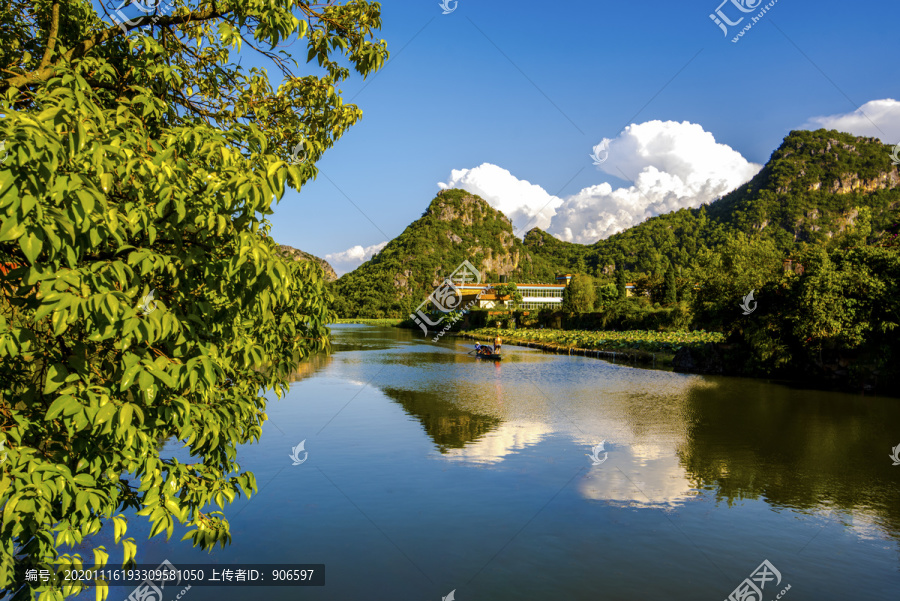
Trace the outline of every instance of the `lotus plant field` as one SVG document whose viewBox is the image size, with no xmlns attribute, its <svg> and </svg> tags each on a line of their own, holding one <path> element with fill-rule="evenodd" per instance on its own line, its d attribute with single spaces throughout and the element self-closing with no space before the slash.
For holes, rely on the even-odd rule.
<svg viewBox="0 0 900 601">
<path fill-rule="evenodd" d="M 404 320 L 397 318 L 339 318 L 333 323 L 344 324 L 361 324 L 379 326 L 395 326 L 401 323 Z"/>
<path fill-rule="evenodd" d="M 515 344 L 519 342 L 533 342 L 562 347 L 616 351 L 632 349 L 653 353 L 673 354 L 683 346 L 698 347 L 710 342 L 723 342 L 723 334 L 716 332 L 697 331 L 687 332 L 664 332 L 636 330 L 623 332 L 541 329 L 506 329 L 484 328 L 467 333 L 476 338 L 492 339 L 498 332 L 505 344 Z"/>
</svg>

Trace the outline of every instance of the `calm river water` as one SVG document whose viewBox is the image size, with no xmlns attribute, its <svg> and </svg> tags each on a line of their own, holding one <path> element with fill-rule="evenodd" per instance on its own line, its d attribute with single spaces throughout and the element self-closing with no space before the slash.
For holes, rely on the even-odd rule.
<svg viewBox="0 0 900 601">
<path fill-rule="evenodd" d="M 149 525 L 133 518 L 128 533 L 139 542 L 139 563 L 282 563 L 325 563 L 325 587 L 192 587 L 180 601 L 266 599 L 441 601 L 452 592 L 456 601 L 637 600 L 727 600 L 737 588 L 761 587 L 762 596 L 733 596 L 744 601 L 900 600 L 900 470 L 888 456 L 900 440 L 900 400 L 796 389 L 756 380 L 686 375 L 504 345 L 503 363 L 482 362 L 465 355 L 472 343 L 451 339 L 435 344 L 410 331 L 357 325 L 334 325 L 334 354 L 310 364 L 282 401 L 272 397 L 261 443 L 240 448 L 239 462 L 256 475 L 260 493 L 227 507 L 234 543 L 211 554 L 192 549 L 189 542 L 146 540 Z M 301 465 L 292 465 L 291 450 L 303 440 L 308 457 Z M 113 587 L 110 599 L 124 599 L 131 591 Z"/>
</svg>

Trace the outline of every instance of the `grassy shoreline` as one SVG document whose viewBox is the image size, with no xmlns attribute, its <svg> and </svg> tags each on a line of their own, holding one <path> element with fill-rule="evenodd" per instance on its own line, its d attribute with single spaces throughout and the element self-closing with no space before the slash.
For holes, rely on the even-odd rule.
<svg viewBox="0 0 900 601">
<path fill-rule="evenodd" d="M 650 363 L 660 366 L 671 365 L 672 357 L 682 346 L 699 347 L 709 342 L 722 342 L 722 335 L 715 332 L 674 332 L 628 331 L 623 332 L 543 329 L 539 330 L 482 328 L 456 334 L 461 337 L 477 340 L 491 341 L 499 333 L 504 343 L 541 349 L 559 353 L 593 356 L 615 361 L 621 358 L 633 363 Z"/>
<path fill-rule="evenodd" d="M 331 323 L 340 324 L 361 324 L 368 325 L 391 326 L 398 326 L 403 320 L 399 318 L 373 318 L 369 319 L 363 318 L 339 318 Z"/>
</svg>

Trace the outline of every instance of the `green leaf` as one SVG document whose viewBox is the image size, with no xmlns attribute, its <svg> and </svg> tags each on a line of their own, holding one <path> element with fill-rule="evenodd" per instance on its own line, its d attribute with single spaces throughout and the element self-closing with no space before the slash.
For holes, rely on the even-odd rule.
<svg viewBox="0 0 900 601">
<path fill-rule="evenodd" d="M 125 370 L 119 384 L 119 387 L 121 391 L 127 390 L 133 382 L 135 377 L 140 373 L 142 368 L 140 364 L 135 364 Z"/>
<path fill-rule="evenodd" d="M 95 564 L 93 567 L 96 569 L 102 568 L 107 564 L 109 555 L 105 552 L 105 548 L 103 546 L 93 549 L 94 559 L 95 557 Z"/>
<path fill-rule="evenodd" d="M 165 516 L 160 516 L 153 524 L 149 534 L 149 538 L 152 538 L 164 530 L 165 530 L 167 524 Z"/>
<path fill-rule="evenodd" d="M 65 311 L 54 310 L 51 317 L 51 325 L 54 336 L 60 336 L 67 328 L 67 312 Z"/>
<path fill-rule="evenodd" d="M 111 402 L 108 402 L 100 408 L 94 418 L 93 422 L 95 425 L 99 425 L 109 420 L 116 412 L 117 408 L 115 404 Z"/>
<path fill-rule="evenodd" d="M 5 241 L 19 239 L 25 232 L 26 227 L 25 223 L 19 221 L 14 218 L 5 218 L 0 221 L 0 241 Z"/>
<path fill-rule="evenodd" d="M 43 393 L 46 395 L 51 393 L 58 389 L 65 381 L 69 374 L 65 367 L 61 364 L 56 363 L 51 365 L 48 369 L 47 373 L 47 377 Z"/>
<path fill-rule="evenodd" d="M 125 403 L 119 411 L 119 422 L 120 426 L 131 425 L 133 413 L 133 409 L 131 404 Z"/>
<path fill-rule="evenodd" d="M 31 264 L 35 264 L 37 257 L 40 253 L 44 243 L 35 234 L 24 234 L 19 240 L 19 245 L 23 253 Z"/>
<path fill-rule="evenodd" d="M 151 373 L 147 371 L 141 371 L 139 378 L 139 385 L 141 390 L 145 395 L 149 395 L 154 387 L 154 379 Z"/>
<path fill-rule="evenodd" d="M 137 546 L 133 538 L 122 540 L 123 551 L 124 549 L 123 561 L 123 565 L 122 567 L 126 569 L 133 563 L 136 556 Z"/>
<path fill-rule="evenodd" d="M 75 483 L 84 486 L 95 486 L 96 482 L 94 478 L 89 474 L 85 473 L 81 473 L 74 476 L 73 479 Z"/>
<path fill-rule="evenodd" d="M 99 178 L 102 190 L 108 193 L 113 187 L 114 181 L 113 174 L 109 173 L 102 173 Z"/>
<path fill-rule="evenodd" d="M 91 212 L 93 212 L 95 201 L 94 195 L 84 189 L 80 189 L 75 192 L 83 208 L 86 215 L 90 215 Z M 92 232 L 95 230 L 91 230 Z"/>
<path fill-rule="evenodd" d="M 54 419 L 59 415 L 65 411 L 68 416 L 72 411 L 80 408 L 80 405 L 74 397 L 70 395 L 63 395 L 54 400 L 51 404 L 45 416 L 45 421 L 50 421 Z"/>
<path fill-rule="evenodd" d="M 127 529 L 127 520 L 124 516 L 121 515 L 113 517 L 114 531 L 114 540 L 118 544 L 122 536 L 126 533 Z"/>
</svg>

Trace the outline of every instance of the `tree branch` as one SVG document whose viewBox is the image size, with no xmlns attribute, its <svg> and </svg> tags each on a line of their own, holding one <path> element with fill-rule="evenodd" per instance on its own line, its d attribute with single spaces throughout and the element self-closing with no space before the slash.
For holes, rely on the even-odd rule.
<svg viewBox="0 0 900 601">
<path fill-rule="evenodd" d="M 37 69 L 28 73 L 18 74 L 4 81 L 7 87 L 21 87 L 44 82 L 52 76 L 54 66 L 58 63 L 70 61 L 83 57 L 93 48 L 119 35 L 123 35 L 148 23 L 164 28 L 170 26 L 216 19 L 237 12 L 228 3 L 220 10 L 218 2 L 213 2 L 211 8 L 174 16 L 158 16 L 145 15 L 133 21 L 129 20 L 97 33 L 77 44 L 60 56 L 58 60 L 51 64 L 51 54 L 56 45 L 59 25 L 59 0 L 53 3 L 50 35 L 47 48 Z M 311 7 L 320 5 L 301 3 L 297 5 L 312 23 L 312 18 L 327 23 L 342 35 L 349 35 L 349 30 L 344 26 L 333 19 L 325 17 L 324 13 L 318 13 Z M 275 62 L 283 72 L 284 67 L 279 60 Z M 331 7 L 334 2 L 328 2 L 324 7 Z"/>
<path fill-rule="evenodd" d="M 127 31 L 141 27 L 146 21 L 150 21 L 161 26 L 176 25 L 198 21 L 204 21 L 222 17 L 234 11 L 219 12 L 216 8 L 193 12 L 183 15 L 159 17 L 153 17 L 146 15 L 134 21 L 128 21 Z M 123 23 L 122 26 L 113 26 L 88 38 L 76 45 L 61 56 L 60 60 L 69 61 L 83 57 L 93 48 L 123 33 L 122 28 L 127 27 Z M 44 65 L 44 61 L 48 60 L 45 52 L 45 56 L 37 70 L 10 78 L 5 81 L 7 87 L 20 87 L 42 82 L 50 78 L 53 72 L 53 65 Z M 58 5 L 54 5 L 55 13 L 58 17 Z M 53 41 L 55 42 L 55 35 L 51 33 Z"/>
<path fill-rule="evenodd" d="M 56 45 L 59 28 L 59 15 L 60 5 L 57 0 L 52 6 L 51 13 L 51 21 L 48 41 L 46 50 L 38 67 L 38 70 L 44 69 L 49 65 L 51 57 Z"/>
</svg>

